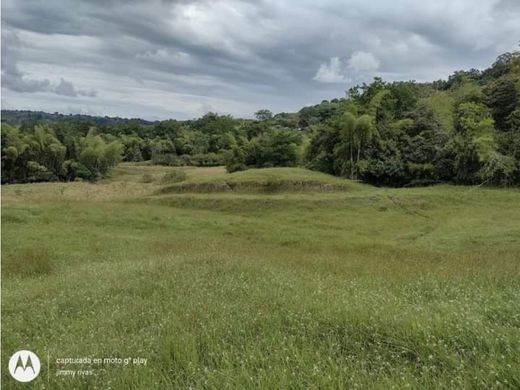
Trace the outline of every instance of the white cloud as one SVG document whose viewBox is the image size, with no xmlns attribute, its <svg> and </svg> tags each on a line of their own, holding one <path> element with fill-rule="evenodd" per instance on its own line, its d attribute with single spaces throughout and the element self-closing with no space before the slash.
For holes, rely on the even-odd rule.
<svg viewBox="0 0 520 390">
<path fill-rule="evenodd" d="M 320 82 L 327 83 L 345 83 L 351 81 L 355 78 L 362 78 L 366 75 L 371 75 L 374 71 L 379 70 L 380 62 L 371 52 L 357 51 L 352 54 L 348 60 L 344 60 L 338 57 L 331 57 L 329 61 L 321 64 L 313 79 Z"/>
<path fill-rule="evenodd" d="M 380 65 L 380 61 L 371 53 L 362 51 L 358 51 L 353 53 L 347 63 L 349 68 L 350 69 L 356 72 L 365 72 L 365 71 L 369 72 L 374 71 L 378 69 Z"/>
<path fill-rule="evenodd" d="M 338 57 L 332 57 L 328 63 L 322 63 L 313 79 L 320 82 L 329 83 L 343 83 L 348 81 L 346 74 L 346 67 L 342 60 Z"/>
</svg>

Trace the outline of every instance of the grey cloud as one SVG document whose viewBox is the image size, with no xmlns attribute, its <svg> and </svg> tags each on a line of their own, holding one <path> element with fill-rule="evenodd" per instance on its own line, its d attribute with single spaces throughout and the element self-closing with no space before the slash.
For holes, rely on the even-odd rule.
<svg viewBox="0 0 520 390">
<path fill-rule="evenodd" d="M 504 10 L 511 11 L 520 12 L 520 3 L 516 0 L 500 0 L 496 5 L 496 9 L 499 11 Z"/>
<path fill-rule="evenodd" d="M 488 66 L 500 52 L 514 49 L 520 36 L 517 1 L 507 0 L 458 1 L 442 0 L 428 3 L 411 0 L 383 1 L 350 0 L 347 4 L 340 0 L 311 1 L 271 0 L 152 0 L 145 2 L 134 0 L 78 0 L 72 4 L 64 0 L 3 0 L 3 29 L 12 31 L 20 37 L 7 43 L 10 52 L 7 60 L 2 62 L 3 100 L 11 105 L 23 93 L 42 91 L 65 97 L 96 97 L 89 87 L 100 91 L 97 106 L 126 112 L 133 109 L 133 116 L 164 115 L 196 116 L 203 107 L 247 115 L 264 106 L 276 111 L 294 110 L 310 102 L 341 96 L 350 84 L 366 81 L 379 74 L 386 78 L 426 80 L 448 76 L 453 70 Z M 33 102 L 43 106 L 52 103 L 34 95 Z M 169 98 L 176 103 L 169 111 L 164 107 Z M 60 81 L 51 76 L 52 69 L 59 69 Z M 124 107 L 121 103 L 122 99 L 133 100 Z"/>
<path fill-rule="evenodd" d="M 73 83 L 60 77 L 60 82 L 56 84 L 47 79 L 36 79 L 28 77 L 24 72 L 20 71 L 17 63 L 19 59 L 18 51 L 23 44 L 16 34 L 5 28 L 2 32 L 2 86 L 13 91 L 26 93 L 47 92 L 72 97 L 82 96 L 95 97 L 97 93 L 93 90 L 89 91 L 79 90 L 74 87 Z"/>
<path fill-rule="evenodd" d="M 81 95 L 90 97 L 94 97 L 97 95 L 96 91 L 92 90 L 91 91 L 77 90 L 72 83 L 61 78 L 59 83 L 56 86 L 55 85 L 51 91 L 59 95 L 74 97 Z"/>
<path fill-rule="evenodd" d="M 58 84 L 51 83 L 51 81 L 47 79 L 32 79 L 25 77 L 23 73 L 18 72 L 16 73 L 2 73 L 2 86 L 13 91 L 26 93 L 47 92 L 70 97 L 84 96 L 93 97 L 97 96 L 97 92 L 94 90 L 89 91 L 76 89 L 72 83 L 61 78 Z"/>
</svg>

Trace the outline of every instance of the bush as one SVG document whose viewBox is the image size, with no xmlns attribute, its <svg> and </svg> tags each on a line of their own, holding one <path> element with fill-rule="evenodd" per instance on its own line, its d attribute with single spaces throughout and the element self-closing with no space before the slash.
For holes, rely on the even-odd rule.
<svg viewBox="0 0 520 390">
<path fill-rule="evenodd" d="M 384 186 L 397 187 L 402 186 L 407 182 L 406 175 L 406 167 L 402 160 L 395 156 L 389 156 L 385 158 L 377 160 L 376 159 L 362 160 L 359 165 L 360 177 L 367 182 L 379 186 Z"/>
<path fill-rule="evenodd" d="M 479 172 L 480 179 L 495 185 L 508 186 L 513 184 L 516 171 L 516 161 L 513 157 L 504 155 L 497 153 L 493 153 L 483 166 Z"/>
<path fill-rule="evenodd" d="M 89 180 L 92 176 L 92 172 L 86 167 L 82 164 L 73 160 L 66 160 L 62 165 L 62 167 L 60 175 L 64 180 L 69 181 L 74 181 L 80 179 Z"/>
<path fill-rule="evenodd" d="M 275 167 L 279 166 L 292 167 L 296 166 L 300 160 L 300 147 L 302 143 L 302 137 L 300 133 L 294 130 L 286 129 L 270 129 L 249 141 L 243 139 L 241 145 L 234 145 L 231 150 L 226 155 L 225 164 L 229 172 L 251 168 Z"/>
<path fill-rule="evenodd" d="M 201 166 L 217 166 L 225 164 L 225 158 L 224 154 L 220 153 L 206 153 L 204 154 L 196 154 L 191 157 L 190 165 Z"/>
</svg>

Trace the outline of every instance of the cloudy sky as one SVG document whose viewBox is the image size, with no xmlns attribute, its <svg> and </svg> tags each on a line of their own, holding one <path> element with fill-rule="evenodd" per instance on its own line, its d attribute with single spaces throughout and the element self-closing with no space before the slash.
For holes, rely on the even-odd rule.
<svg viewBox="0 0 520 390">
<path fill-rule="evenodd" d="M 517 48 L 520 37 L 520 0 L 514 0 L 319 0 L 35 0 L 2 0 L 2 109 L 26 109 L 156 119 L 172 118 L 185 119 L 196 117 L 210 111 L 248 117 L 259 108 L 268 108 L 275 112 L 296 110 L 305 105 L 344 95 L 349 86 L 380 76 L 388 80 L 411 80 L 424 81 L 446 77 L 456 69 L 483 68 L 489 66 L 500 53 Z"/>
</svg>

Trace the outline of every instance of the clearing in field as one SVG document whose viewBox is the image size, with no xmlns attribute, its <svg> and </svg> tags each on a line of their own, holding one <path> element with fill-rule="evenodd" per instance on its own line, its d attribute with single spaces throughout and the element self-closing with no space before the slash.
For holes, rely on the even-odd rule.
<svg viewBox="0 0 520 390">
<path fill-rule="evenodd" d="M 514 190 L 442 186 L 408 189 L 381 189 L 302 169 L 274 168 L 227 174 L 223 168 L 171 168 L 121 163 L 111 178 L 92 185 L 86 182 L 9 185 L 2 187 L 2 276 L 3 352 L 27 348 L 39 354 L 43 372 L 33 383 L 40 388 L 170 388 L 406 388 L 475 388 L 520 388 L 520 191 Z M 77 358 L 115 358 L 112 364 L 64 363 L 56 359 Z M 116 362 L 129 357 L 136 360 L 125 366 Z M 9 356 L 2 352 L 2 367 L 6 367 Z M 76 371 L 76 375 L 55 375 L 66 370 Z"/>
</svg>

